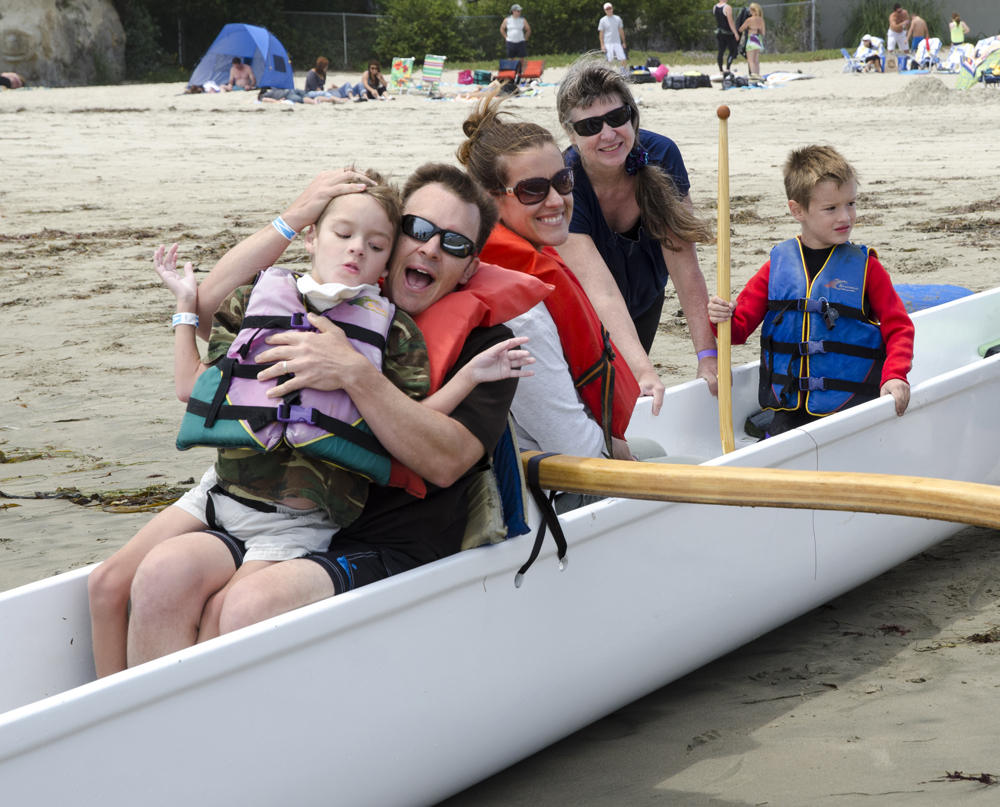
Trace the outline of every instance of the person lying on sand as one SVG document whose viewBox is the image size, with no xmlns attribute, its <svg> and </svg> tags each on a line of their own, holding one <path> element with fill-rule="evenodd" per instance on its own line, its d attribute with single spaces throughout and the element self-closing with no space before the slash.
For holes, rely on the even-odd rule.
<svg viewBox="0 0 1000 807">
<path fill-rule="evenodd" d="M 874 250 L 848 242 L 856 217 L 857 174 L 841 154 L 829 146 L 810 146 L 791 152 L 784 166 L 784 181 L 790 212 L 802 227 L 800 236 L 777 245 L 764 265 L 732 303 L 713 295 L 707 306 L 712 325 L 732 319 L 732 344 L 743 344 L 762 322 L 760 404 L 763 409 L 776 411 L 765 436 L 770 437 L 881 396 L 892 396 L 898 416 L 905 414 L 910 394 L 907 376 L 912 364 L 914 328 L 904 305 Z"/>
<path fill-rule="evenodd" d="M 451 414 L 481 382 L 532 375 L 520 368 L 534 361 L 521 346 L 527 339 L 503 339 L 477 354 L 429 398 L 428 352 L 421 333 L 413 321 L 384 298 L 375 284 L 384 275 L 400 221 L 401 205 L 396 190 L 375 173 L 345 173 L 343 179 L 364 178 L 364 184 L 340 182 L 305 239 L 312 260 L 312 273 L 301 277 L 273 266 L 259 274 L 254 286 L 242 286 L 227 297 L 216 313 L 206 364 L 202 363 L 196 347 L 198 288 L 190 262 L 182 275 L 176 271 L 176 247 L 156 250 L 154 268 L 177 298 L 175 380 L 178 398 L 190 401 L 177 445 L 210 445 L 219 448 L 219 458 L 197 487 L 151 521 L 129 543 L 100 567 L 90 584 L 95 663 L 100 677 L 218 635 L 227 591 L 238 582 L 279 562 L 304 557 L 333 574 L 344 556 L 351 562 L 346 578 L 340 578 L 339 592 L 418 565 L 402 552 L 377 553 L 369 546 L 332 541 L 339 530 L 357 520 L 365 506 L 371 469 L 383 463 L 387 479 L 388 462 L 368 426 L 356 427 L 360 417 L 346 392 L 305 389 L 277 400 L 273 390 L 299 376 L 298 361 L 253 364 L 269 335 L 295 326 L 295 313 L 324 332 L 337 323 L 354 341 L 352 346 L 407 395 L 438 413 Z M 231 406 L 253 406 L 253 412 L 220 409 L 214 424 L 209 410 L 224 376 L 232 378 L 222 393 Z M 132 582 L 155 589 L 159 605 L 151 609 L 147 598 L 136 597 Z M 280 216 L 272 227 L 289 242 L 294 233 Z M 271 418 L 282 404 L 290 408 L 288 427 Z M 165 595 L 175 608 L 171 619 L 160 620 Z M 131 593 L 133 610 L 130 625 L 124 609 Z M 299 405 L 316 427 L 302 425 Z M 281 369 L 264 382 L 257 378 L 274 368 Z M 270 329 L 261 325 L 281 317 Z"/>
</svg>

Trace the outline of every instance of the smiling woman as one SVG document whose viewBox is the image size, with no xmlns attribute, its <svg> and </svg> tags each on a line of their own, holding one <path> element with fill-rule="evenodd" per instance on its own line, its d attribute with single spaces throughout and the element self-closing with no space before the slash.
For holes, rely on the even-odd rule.
<svg viewBox="0 0 1000 807">
<path fill-rule="evenodd" d="M 592 457 L 609 456 L 630 461 L 634 457 L 623 437 L 640 391 L 633 374 L 615 347 L 582 286 L 554 249 L 566 243 L 574 206 L 574 175 L 566 166 L 551 133 L 537 124 L 522 121 L 501 110 L 502 102 L 495 91 L 486 96 L 462 127 L 468 138 L 459 149 L 458 158 L 472 176 L 497 200 L 501 222 L 492 232 L 481 254 L 483 260 L 538 277 L 555 288 L 551 295 L 528 312 L 506 323 L 517 336 L 529 336 L 536 377 L 519 386 L 510 409 L 522 448 Z"/>
<path fill-rule="evenodd" d="M 690 182 L 677 144 L 667 138 L 640 128 L 639 109 L 624 78 L 601 58 L 585 57 L 571 67 L 557 94 L 558 115 L 573 145 L 563 156 L 575 173 L 574 208 L 567 241 L 558 252 L 573 267 L 596 310 L 613 335 L 645 393 L 654 396 L 654 414 L 658 412 L 664 389 L 647 355 L 657 332 L 668 276 L 672 277 L 699 358 L 698 377 L 705 378 L 714 395 L 716 387 L 715 341 L 706 315 L 707 291 L 693 243 L 713 241 L 713 227 L 695 213 L 688 194 Z"/>
</svg>

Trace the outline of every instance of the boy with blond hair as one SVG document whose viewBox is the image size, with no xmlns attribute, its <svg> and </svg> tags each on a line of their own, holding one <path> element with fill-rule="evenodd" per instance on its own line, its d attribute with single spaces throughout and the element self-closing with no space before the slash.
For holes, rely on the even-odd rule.
<svg viewBox="0 0 1000 807">
<path fill-rule="evenodd" d="M 707 307 L 712 324 L 732 319 L 732 344 L 743 344 L 762 323 L 759 401 L 763 409 L 776 411 L 766 434 L 770 437 L 880 396 L 892 395 L 897 415 L 902 416 L 910 400 L 907 376 L 912 360 L 914 327 L 874 249 L 849 243 L 856 216 L 857 173 L 841 154 L 829 146 L 810 146 L 791 152 L 784 166 L 784 182 L 790 213 L 801 225 L 801 235 L 773 247 L 770 257 L 733 303 L 713 295 Z"/>
</svg>

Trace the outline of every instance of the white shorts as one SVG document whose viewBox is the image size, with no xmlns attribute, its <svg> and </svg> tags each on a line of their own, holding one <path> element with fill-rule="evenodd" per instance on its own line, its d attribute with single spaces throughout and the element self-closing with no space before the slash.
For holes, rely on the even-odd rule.
<svg viewBox="0 0 1000 807">
<path fill-rule="evenodd" d="M 274 513 L 260 512 L 224 495 L 213 496 L 217 524 L 232 536 L 246 543 L 246 551 L 243 560 L 284 561 L 302 557 L 311 553 L 325 552 L 329 547 L 333 536 L 339 529 L 323 509 L 299 510 L 278 504 Z M 213 466 L 204 475 L 199 485 L 188 492 L 174 504 L 208 525 L 206 507 L 209 490 L 217 484 L 217 477 Z"/>
<path fill-rule="evenodd" d="M 608 62 L 615 60 L 626 61 L 626 57 L 623 49 L 620 44 L 606 44 L 606 54 Z"/>
<path fill-rule="evenodd" d="M 906 52 L 909 48 L 905 31 L 897 33 L 889 29 L 887 35 L 887 49 L 890 53 L 898 46 L 899 50 Z"/>
</svg>

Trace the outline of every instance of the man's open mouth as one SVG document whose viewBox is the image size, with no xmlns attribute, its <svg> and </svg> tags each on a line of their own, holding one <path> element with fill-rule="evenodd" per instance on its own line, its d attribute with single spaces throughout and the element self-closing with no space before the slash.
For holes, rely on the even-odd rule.
<svg viewBox="0 0 1000 807">
<path fill-rule="evenodd" d="M 415 268 L 407 268 L 405 273 L 407 285 L 416 290 L 424 289 L 432 284 L 434 279 L 433 276 L 426 272 Z"/>
</svg>

